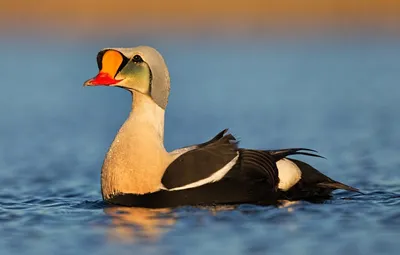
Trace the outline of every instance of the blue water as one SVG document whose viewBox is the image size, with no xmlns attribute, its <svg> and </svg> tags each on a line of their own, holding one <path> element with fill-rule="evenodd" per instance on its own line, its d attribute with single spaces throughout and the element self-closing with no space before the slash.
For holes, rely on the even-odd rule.
<svg viewBox="0 0 400 255">
<path fill-rule="evenodd" d="M 271 39 L 162 39 L 115 38 L 111 40 L 54 40 L 23 38 L 8 38 L 0 41 L 0 67 L 1 81 L 0 106 L 0 254 L 223 254 L 398 254 L 400 245 L 400 38 L 312 38 L 303 40 Z M 110 46 L 133 46 L 150 43 L 162 52 L 170 68 L 172 89 L 167 111 L 165 143 L 168 150 L 206 140 L 227 127 L 239 138 L 243 147 L 255 148 L 307 147 L 317 150 L 329 160 L 307 158 L 308 162 L 333 178 L 361 189 L 365 195 L 337 191 L 332 199 L 320 204 L 301 202 L 278 208 L 243 205 L 237 207 L 209 208 L 182 207 L 170 210 L 155 210 L 106 206 L 101 200 L 99 176 L 103 157 L 115 134 L 129 112 L 130 94 L 119 88 L 82 88 L 82 82 L 97 73 L 95 59 L 98 49 Z"/>
</svg>

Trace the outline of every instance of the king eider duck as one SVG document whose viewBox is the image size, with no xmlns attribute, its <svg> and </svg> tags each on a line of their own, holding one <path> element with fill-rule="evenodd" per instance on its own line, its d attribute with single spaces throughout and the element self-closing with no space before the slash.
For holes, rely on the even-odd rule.
<svg viewBox="0 0 400 255">
<path fill-rule="evenodd" d="M 123 88 L 132 93 L 133 100 L 131 113 L 120 129 L 111 145 L 103 163 L 101 175 L 101 189 L 103 200 L 109 203 L 118 205 L 157 208 L 187 205 L 198 205 L 239 204 L 243 203 L 256 204 L 275 204 L 280 200 L 307 200 L 315 198 L 328 198 L 333 190 L 340 189 L 357 192 L 357 189 L 336 181 L 326 176 L 308 164 L 298 160 L 286 157 L 293 155 L 302 155 L 320 157 L 314 150 L 299 148 L 272 150 L 245 149 L 238 146 L 238 142 L 233 135 L 224 130 L 207 142 L 178 149 L 168 153 L 164 146 L 164 116 L 170 90 L 170 76 L 163 58 L 156 49 L 146 46 L 134 48 L 107 48 L 100 51 L 97 56 L 99 71 L 98 75 L 86 81 L 83 86 L 110 86 Z"/>
</svg>

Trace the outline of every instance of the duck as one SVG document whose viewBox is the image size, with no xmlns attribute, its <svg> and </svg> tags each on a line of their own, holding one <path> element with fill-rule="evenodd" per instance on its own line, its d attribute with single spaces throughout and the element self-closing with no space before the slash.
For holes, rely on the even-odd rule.
<svg viewBox="0 0 400 255">
<path fill-rule="evenodd" d="M 122 206 L 154 208 L 165 208 L 183 206 L 204 206 L 249 204 L 272 205 L 283 200 L 295 201 L 302 200 L 326 199 L 332 197 L 332 191 L 339 189 L 359 193 L 358 189 L 334 180 L 325 175 L 310 165 L 290 156 L 322 157 L 315 150 L 304 148 L 293 148 L 266 150 L 241 148 L 238 141 L 226 128 L 206 142 L 188 146 L 168 152 L 164 145 L 164 133 L 165 113 L 170 92 L 170 75 L 163 56 L 156 49 L 149 46 L 139 46 L 132 48 L 105 48 L 97 53 L 97 62 L 99 73 L 94 77 L 84 82 L 84 86 L 103 86 L 123 88 L 132 94 L 132 110 L 119 130 L 105 156 L 101 171 L 101 192 L 103 200 L 107 203 Z"/>
</svg>

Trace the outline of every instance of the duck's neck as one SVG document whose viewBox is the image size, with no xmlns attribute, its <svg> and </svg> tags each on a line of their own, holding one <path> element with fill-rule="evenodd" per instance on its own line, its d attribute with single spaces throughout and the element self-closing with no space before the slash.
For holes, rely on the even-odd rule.
<svg viewBox="0 0 400 255">
<path fill-rule="evenodd" d="M 161 188 L 161 179 L 164 172 L 171 160 L 163 145 L 164 127 L 164 109 L 160 108 L 150 97 L 137 92 L 133 92 L 133 97 L 132 110 L 128 118 L 120 129 L 113 142 L 107 154 L 103 164 L 101 177 L 103 198 L 107 199 L 118 193 L 127 193 L 142 194 L 156 191 Z"/>
</svg>

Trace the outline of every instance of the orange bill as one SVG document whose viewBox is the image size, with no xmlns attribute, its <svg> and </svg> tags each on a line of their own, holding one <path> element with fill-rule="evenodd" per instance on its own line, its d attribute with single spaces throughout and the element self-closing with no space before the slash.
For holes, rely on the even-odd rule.
<svg viewBox="0 0 400 255">
<path fill-rule="evenodd" d="M 93 86 L 104 85 L 106 86 L 115 84 L 121 81 L 122 80 L 116 80 L 115 77 L 117 74 L 117 72 L 123 62 L 123 57 L 120 52 L 113 50 L 108 50 L 103 54 L 101 62 L 101 69 L 98 75 L 90 80 L 86 81 L 84 85 Z"/>
</svg>

